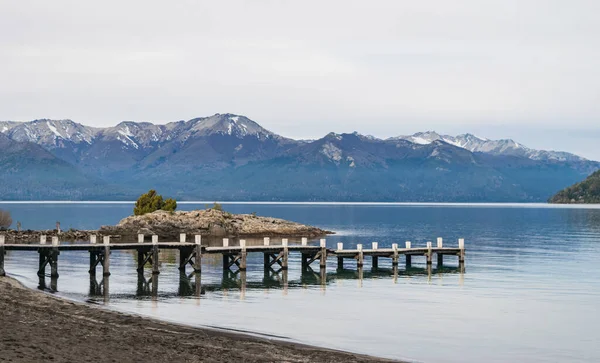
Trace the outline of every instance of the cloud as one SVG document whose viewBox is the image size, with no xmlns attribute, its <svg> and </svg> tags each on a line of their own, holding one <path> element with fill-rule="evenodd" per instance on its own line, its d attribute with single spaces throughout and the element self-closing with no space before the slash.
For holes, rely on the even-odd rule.
<svg viewBox="0 0 600 363">
<path fill-rule="evenodd" d="M 51 1 L 2 1 L 0 5 L 0 92 L 1 118 L 26 120 L 41 117 L 72 118 L 91 125 L 110 125 L 123 119 L 162 122 L 222 112 L 246 114 L 277 132 L 294 137 L 316 137 L 332 130 L 394 135 L 422 129 L 485 128 L 485 126 L 526 125 L 537 127 L 568 127 L 594 129 L 600 114 L 598 99 L 600 92 L 600 48 L 594 46 L 600 34 L 600 25 L 595 18 L 600 9 L 598 1 L 477 1 L 473 0 L 412 2 L 402 1 L 217 1 L 106 1 L 93 5 L 85 1 Z"/>
</svg>

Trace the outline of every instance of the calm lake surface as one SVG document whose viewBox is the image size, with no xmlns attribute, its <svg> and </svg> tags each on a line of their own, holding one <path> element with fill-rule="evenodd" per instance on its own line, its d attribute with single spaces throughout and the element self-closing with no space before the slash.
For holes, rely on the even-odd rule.
<svg viewBox="0 0 600 363">
<path fill-rule="evenodd" d="M 178 254 L 166 251 L 161 253 L 161 273 L 155 283 L 159 296 L 152 296 L 152 286 L 137 279 L 135 253 L 113 250 L 107 296 L 88 278 L 89 256 L 86 252 L 61 252 L 56 294 L 67 297 L 106 305 L 110 308 L 197 326 L 212 326 L 270 335 L 305 343 L 385 357 L 428 362 L 600 362 L 600 206 L 585 208 L 538 206 L 426 205 L 269 205 L 225 204 L 224 209 L 233 213 L 249 213 L 284 218 L 338 232 L 326 240 L 329 248 L 343 241 L 347 247 L 378 241 L 380 248 L 410 240 L 415 247 L 443 236 L 445 246 L 457 245 L 457 238 L 466 238 L 466 271 L 457 270 L 457 258 L 445 257 L 445 269 L 428 272 L 423 257 L 413 258 L 413 267 L 407 271 L 402 258 L 396 275 L 389 259 L 379 259 L 379 271 L 372 271 L 370 258 L 366 258 L 362 275 L 349 260 L 343 272 L 337 272 L 335 259 L 329 258 L 326 280 L 317 274 L 301 274 L 299 255 L 291 254 L 288 273 L 263 273 L 263 254 L 249 254 L 247 276 L 223 274 L 220 258 L 204 256 L 201 278 L 181 276 L 177 268 Z M 0 208 L 11 210 L 14 221 L 21 221 L 24 229 L 50 229 L 60 220 L 63 228 L 94 229 L 103 224 L 114 224 L 132 212 L 132 204 L 1 204 Z M 38 287 L 37 254 L 11 251 L 6 258 L 6 272 L 31 287 Z M 204 208 L 205 204 L 180 204 L 180 210 Z M 151 280 L 150 272 L 144 278 Z"/>
</svg>

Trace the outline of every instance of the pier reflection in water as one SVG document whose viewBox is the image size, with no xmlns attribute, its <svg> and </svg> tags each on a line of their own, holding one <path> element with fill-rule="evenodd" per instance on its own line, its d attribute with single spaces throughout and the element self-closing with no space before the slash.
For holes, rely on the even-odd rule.
<svg viewBox="0 0 600 363">
<path fill-rule="evenodd" d="M 358 282 L 357 286 L 362 287 L 363 280 L 370 279 L 389 279 L 396 285 L 399 277 L 426 276 L 429 283 L 435 278 L 441 278 L 445 274 L 459 274 L 459 286 L 464 279 L 465 268 L 463 264 L 456 267 L 441 267 L 435 268 L 430 265 L 423 267 L 411 267 L 404 269 L 394 266 L 387 268 L 378 268 L 338 269 L 333 272 L 322 269 L 305 268 L 301 273 L 299 278 L 289 281 L 289 270 L 268 268 L 264 270 L 264 274 L 261 280 L 248 280 L 247 272 L 242 270 L 224 270 L 220 282 L 202 284 L 201 273 L 197 272 L 186 273 L 180 270 L 178 288 L 176 293 L 168 293 L 159 291 L 159 274 L 146 273 L 142 271 L 137 273 L 137 285 L 135 289 L 135 297 L 141 298 L 146 297 L 156 298 L 160 295 L 162 297 L 178 296 L 183 297 L 200 297 L 208 293 L 236 290 L 240 291 L 240 298 L 244 299 L 247 290 L 267 290 L 271 289 L 282 290 L 285 295 L 291 289 L 305 289 L 311 287 L 321 287 L 324 291 L 328 285 L 346 280 L 354 280 Z M 102 276 L 98 279 L 95 275 L 89 275 L 89 297 L 103 297 L 103 302 L 108 303 L 110 296 L 110 276 Z M 46 284 L 47 276 L 40 276 L 38 289 L 53 292 L 59 292 L 57 277 L 50 277 L 50 285 Z M 133 295 L 134 285 L 131 289 Z M 118 295 L 123 298 L 123 293 Z"/>
</svg>

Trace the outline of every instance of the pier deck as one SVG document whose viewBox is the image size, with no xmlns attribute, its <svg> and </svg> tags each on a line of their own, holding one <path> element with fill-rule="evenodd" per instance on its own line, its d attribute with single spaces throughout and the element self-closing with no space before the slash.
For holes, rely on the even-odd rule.
<svg viewBox="0 0 600 363">
<path fill-rule="evenodd" d="M 344 260 L 354 260 L 358 269 L 362 268 L 365 257 L 370 257 L 372 268 L 377 269 L 379 258 L 390 258 L 393 266 L 398 266 L 399 256 L 404 256 L 407 268 L 411 266 L 413 256 L 425 256 L 427 265 L 431 265 L 435 253 L 438 266 L 442 266 L 444 256 L 458 256 L 459 267 L 464 264 L 465 256 L 464 239 L 459 239 L 458 247 L 444 247 L 442 238 L 437 238 L 437 246 L 433 247 L 432 242 L 427 242 L 426 247 L 412 247 L 412 242 L 405 242 L 405 248 L 398 248 L 398 244 L 392 244 L 392 248 L 378 248 L 378 242 L 373 242 L 370 249 L 363 249 L 363 244 L 358 244 L 355 249 L 344 249 L 343 243 L 338 243 L 336 249 L 327 248 L 325 239 L 321 239 L 318 245 L 309 244 L 307 238 L 303 238 L 300 244 L 289 244 L 286 238 L 281 239 L 281 244 L 271 244 L 270 238 L 265 237 L 263 245 L 247 245 L 245 240 L 240 239 L 238 245 L 230 246 L 228 238 L 224 238 L 222 246 L 203 246 L 201 236 L 195 235 L 193 243 L 186 241 L 187 235 L 181 234 L 180 241 L 167 241 L 159 242 L 159 236 L 152 235 L 152 242 L 146 242 L 145 235 L 138 235 L 138 243 L 111 243 L 109 236 L 104 236 L 101 243 L 97 243 L 97 235 L 91 235 L 89 243 L 60 243 L 59 237 L 52 237 L 51 243 L 46 243 L 46 236 L 41 236 L 39 243 L 5 243 L 6 236 L 0 233 L 0 276 L 4 275 L 4 259 L 7 251 L 36 251 L 39 255 L 38 275 L 42 278 L 48 265 L 51 269 L 51 277 L 58 278 L 58 257 L 62 251 L 87 251 L 90 256 L 90 276 L 96 276 L 96 267 L 101 266 L 103 276 L 108 277 L 110 273 L 110 256 L 112 250 L 130 250 L 137 251 L 137 272 L 143 273 L 145 266 L 150 264 L 153 276 L 160 273 L 158 263 L 160 250 L 179 250 L 179 270 L 185 272 L 187 265 L 191 266 L 195 273 L 200 273 L 202 268 L 201 259 L 204 254 L 209 255 L 220 254 L 223 258 L 223 271 L 231 271 L 232 267 L 237 271 L 245 271 L 247 267 L 247 254 L 252 253 L 262 253 L 264 257 L 264 271 L 271 270 L 277 265 L 281 270 L 288 270 L 289 253 L 300 253 L 302 270 L 310 269 L 311 264 L 318 261 L 321 272 L 325 271 L 329 257 L 337 257 L 338 269 L 344 270 Z"/>
</svg>

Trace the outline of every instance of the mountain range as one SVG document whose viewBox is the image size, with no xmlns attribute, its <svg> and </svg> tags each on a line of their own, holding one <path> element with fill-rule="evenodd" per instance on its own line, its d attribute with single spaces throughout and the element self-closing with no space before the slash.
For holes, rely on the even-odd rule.
<svg viewBox="0 0 600 363">
<path fill-rule="evenodd" d="M 229 114 L 217 114 L 212 116 L 157 125 L 151 123 L 124 121 L 113 127 L 99 128 L 85 126 L 70 120 L 54 120 L 44 119 L 27 122 L 0 121 L 0 183 L 0 199 L 131 200 L 152 187 L 165 195 L 182 200 L 338 201 L 491 202 L 526 202 L 545 201 L 557 191 L 580 180 L 600 168 L 600 163 L 568 153 L 530 149 L 512 140 L 490 140 L 469 134 L 455 136 L 441 135 L 432 131 L 381 139 L 356 133 L 344 134 L 331 133 L 318 140 L 295 140 L 277 135 L 244 116 Z"/>
</svg>

